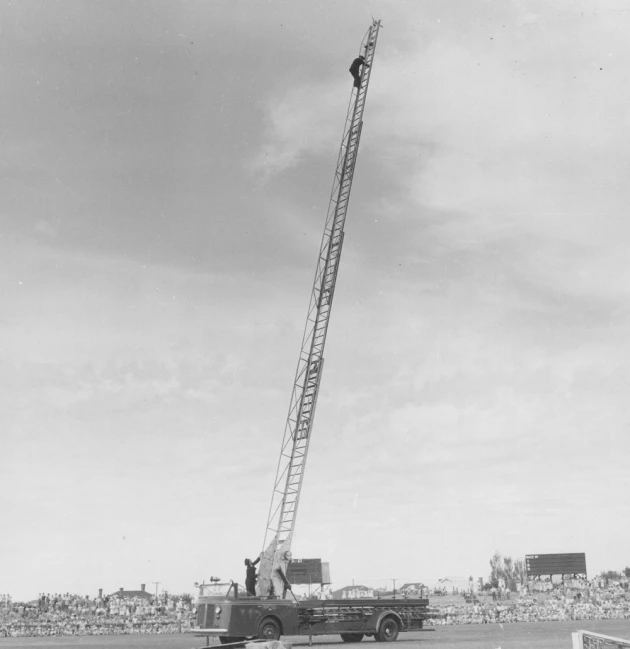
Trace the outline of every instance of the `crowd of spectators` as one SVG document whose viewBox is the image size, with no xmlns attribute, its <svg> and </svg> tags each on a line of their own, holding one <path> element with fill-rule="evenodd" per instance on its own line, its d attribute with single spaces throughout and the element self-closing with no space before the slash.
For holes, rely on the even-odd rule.
<svg viewBox="0 0 630 649">
<path fill-rule="evenodd" d="M 534 588 L 525 589 L 521 594 L 512 593 L 508 598 L 505 593 L 501 598 L 486 596 L 472 603 L 463 603 L 459 605 L 433 606 L 438 613 L 430 623 L 437 625 L 452 624 L 472 624 L 585 620 L 630 619 L 630 593 L 627 583 L 613 583 L 606 585 L 596 582 L 586 583 L 577 586 L 573 585 L 548 586 L 542 589 Z"/>
<path fill-rule="evenodd" d="M 116 595 L 92 598 L 69 593 L 61 594 L 42 594 L 36 600 L 26 603 L 13 601 L 9 595 L 0 595 L 0 637 L 89 635 L 164 633 L 175 633 L 187 630 L 194 623 L 195 615 L 194 603 L 188 595 L 176 596 L 165 593 L 157 597 L 123 597 Z"/>
<path fill-rule="evenodd" d="M 125 597 L 118 593 L 109 596 L 92 598 L 73 594 L 42 594 L 37 599 L 27 603 L 13 601 L 10 595 L 0 594 L 0 637 L 88 635 L 175 633 L 186 631 L 194 626 L 196 613 L 194 602 L 189 595 L 172 595 L 164 593 L 158 597 L 148 595 Z M 630 585 L 628 581 L 605 583 L 597 581 L 566 582 L 560 585 L 548 584 L 543 587 L 533 583 L 519 593 L 494 592 L 476 595 L 461 593 L 462 603 L 440 603 L 442 596 L 430 602 L 436 616 L 427 623 L 435 625 L 562 621 L 575 620 L 630 619 Z"/>
</svg>

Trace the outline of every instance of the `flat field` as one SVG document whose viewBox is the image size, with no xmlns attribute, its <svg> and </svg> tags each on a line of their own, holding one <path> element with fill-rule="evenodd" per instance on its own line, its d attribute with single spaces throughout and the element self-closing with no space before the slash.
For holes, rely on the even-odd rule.
<svg viewBox="0 0 630 649">
<path fill-rule="evenodd" d="M 571 632 L 583 629 L 630 640 L 630 620 L 585 621 L 474 625 L 452 625 L 436 627 L 436 631 L 401 634 L 397 642 L 391 645 L 392 649 L 397 646 L 401 649 L 443 649 L 447 648 L 466 649 L 572 649 Z M 58 637 L 0 638 L 0 649 L 23 649 L 44 647 L 54 649 L 193 649 L 204 646 L 204 639 L 182 634 L 168 635 L 76 636 Z M 339 636 L 318 636 L 313 639 L 313 646 L 319 649 L 349 647 L 354 646 L 342 642 Z M 295 647 L 308 647 L 308 639 L 303 637 L 289 638 Z M 374 639 L 365 639 L 356 648 L 373 643 Z"/>
</svg>

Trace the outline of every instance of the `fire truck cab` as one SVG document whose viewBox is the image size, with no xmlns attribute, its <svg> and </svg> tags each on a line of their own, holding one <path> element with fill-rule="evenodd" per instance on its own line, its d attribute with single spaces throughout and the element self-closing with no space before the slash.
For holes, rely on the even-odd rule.
<svg viewBox="0 0 630 649">
<path fill-rule="evenodd" d="M 298 609 L 293 601 L 275 599 L 271 600 L 255 596 L 248 596 L 238 584 L 233 583 L 214 584 L 210 587 L 200 587 L 200 594 L 197 600 L 197 627 L 192 631 L 197 635 L 209 637 L 217 635 L 223 644 L 253 638 L 277 639 L 282 635 L 294 635 L 298 633 Z"/>
</svg>

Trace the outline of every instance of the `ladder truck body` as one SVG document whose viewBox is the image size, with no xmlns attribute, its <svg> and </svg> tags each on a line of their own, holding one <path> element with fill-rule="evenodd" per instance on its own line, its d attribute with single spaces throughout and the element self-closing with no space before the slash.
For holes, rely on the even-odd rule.
<svg viewBox="0 0 630 649">
<path fill-rule="evenodd" d="M 426 599 L 327 600 L 294 601 L 285 598 L 290 587 L 286 577 L 287 567 L 291 560 L 291 546 L 324 363 L 324 351 L 344 236 L 344 228 L 361 134 L 365 104 L 381 21 L 374 20 L 361 44 L 360 52 L 364 57 L 360 86 L 351 93 L 316 270 L 281 449 L 269 512 L 255 596 L 250 595 L 236 583 L 201 585 L 197 605 L 197 624 L 190 633 L 206 637 L 208 645 L 211 636 L 218 637 L 223 644 L 239 643 L 248 638 L 277 639 L 282 635 L 318 635 L 339 633 L 345 642 L 355 642 L 372 635 L 379 641 L 394 641 L 400 631 L 420 630 L 431 613 Z"/>
</svg>

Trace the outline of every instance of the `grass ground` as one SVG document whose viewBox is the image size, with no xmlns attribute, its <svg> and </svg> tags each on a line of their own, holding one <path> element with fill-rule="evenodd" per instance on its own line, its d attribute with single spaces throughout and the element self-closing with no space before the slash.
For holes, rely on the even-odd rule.
<svg viewBox="0 0 630 649">
<path fill-rule="evenodd" d="M 630 620 L 608 620 L 602 621 L 561 622 L 473 625 L 453 625 L 437 627 L 434 632 L 427 632 L 402 634 L 392 648 L 409 649 L 571 649 L 571 632 L 584 629 L 622 638 L 630 638 Z M 0 649 L 27 649 L 31 648 L 64 649 L 190 649 L 203 646 L 205 639 L 183 634 L 172 635 L 55 637 L 49 638 L 0 638 Z M 313 639 L 313 646 L 317 649 L 339 649 L 352 646 L 342 642 L 338 636 L 320 636 Z M 303 637 L 290 638 L 295 648 L 308 647 L 308 639 Z M 373 640 L 367 638 L 359 646 L 370 646 Z"/>
</svg>

